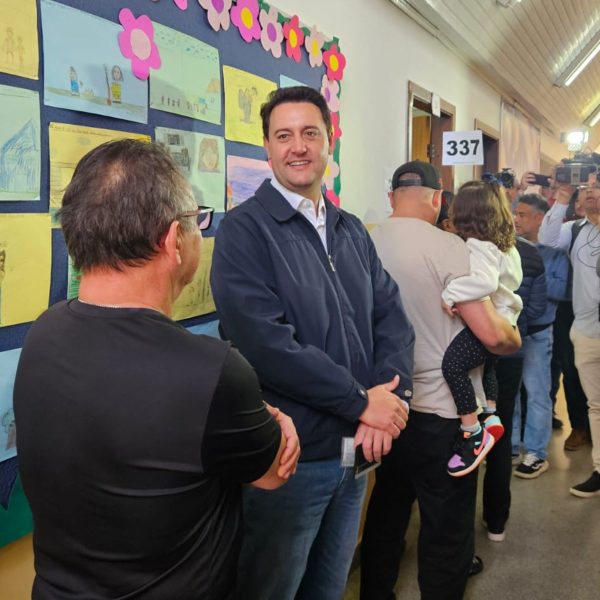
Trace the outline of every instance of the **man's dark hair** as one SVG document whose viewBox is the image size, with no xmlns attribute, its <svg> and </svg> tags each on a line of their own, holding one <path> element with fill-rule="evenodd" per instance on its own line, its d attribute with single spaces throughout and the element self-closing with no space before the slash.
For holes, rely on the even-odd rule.
<svg viewBox="0 0 600 600">
<path fill-rule="evenodd" d="M 306 86 L 293 86 L 274 90 L 269 95 L 266 102 L 262 104 L 260 112 L 264 137 L 268 139 L 270 117 L 273 110 L 276 106 L 285 103 L 301 103 L 306 102 L 314 104 L 321 112 L 328 136 L 330 135 L 332 128 L 331 115 L 325 99 L 317 90 Z"/>
<path fill-rule="evenodd" d="M 58 213 L 68 250 L 76 269 L 86 271 L 94 267 L 107 267 L 119 270 L 124 266 L 139 266 L 156 254 L 159 243 L 171 224 L 181 213 L 195 209 L 196 205 L 189 185 L 166 150 L 156 144 L 129 139 L 104 143 L 92 150 L 81 159 L 65 192 L 62 207 Z M 182 229 L 189 230 L 196 226 L 195 220 L 183 218 L 181 222 Z"/>
<path fill-rule="evenodd" d="M 518 198 L 517 202 L 529 205 L 539 212 L 546 213 L 549 209 L 549 205 L 547 201 L 539 194 L 535 193 L 530 193 L 522 195 Z"/>
</svg>

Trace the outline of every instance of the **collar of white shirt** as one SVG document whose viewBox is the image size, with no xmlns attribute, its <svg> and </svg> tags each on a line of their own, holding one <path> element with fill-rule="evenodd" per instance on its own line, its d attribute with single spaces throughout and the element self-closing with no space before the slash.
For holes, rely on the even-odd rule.
<svg viewBox="0 0 600 600">
<path fill-rule="evenodd" d="M 306 215 L 306 209 L 309 205 L 316 222 L 317 216 L 314 211 L 314 205 L 313 201 L 287 189 L 273 176 L 271 179 L 271 184 L 286 200 L 294 209 L 301 212 Z M 318 218 L 321 219 L 325 217 L 326 209 L 322 194 L 317 205 Z"/>
</svg>

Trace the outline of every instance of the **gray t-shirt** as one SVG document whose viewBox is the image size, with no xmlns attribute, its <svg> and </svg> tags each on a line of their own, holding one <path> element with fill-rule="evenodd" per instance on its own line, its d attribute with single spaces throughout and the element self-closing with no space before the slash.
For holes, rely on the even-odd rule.
<svg viewBox="0 0 600 600">
<path fill-rule="evenodd" d="M 453 278 L 469 274 L 470 268 L 469 253 L 464 241 L 457 236 L 443 231 L 420 219 L 391 217 L 371 231 L 371 236 L 384 267 L 398 284 L 405 309 L 414 328 L 416 337 L 414 366 L 412 410 L 428 413 L 434 413 L 445 418 L 456 418 L 457 414 L 454 400 L 441 372 L 442 359 L 447 348 L 454 337 L 465 327 L 460 317 L 450 318 L 442 309 L 441 292 Z M 472 379 L 477 393 L 481 389 L 480 370 Z"/>
</svg>

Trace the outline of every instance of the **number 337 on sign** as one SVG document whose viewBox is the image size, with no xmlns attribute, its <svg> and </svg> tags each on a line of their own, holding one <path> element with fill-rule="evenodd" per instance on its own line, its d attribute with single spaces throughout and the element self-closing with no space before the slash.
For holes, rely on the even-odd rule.
<svg viewBox="0 0 600 600">
<path fill-rule="evenodd" d="M 482 130 L 476 130 L 474 131 L 448 132 L 443 132 L 443 149 L 442 164 L 446 166 L 455 165 L 483 165 L 484 161 L 483 151 Z"/>
</svg>

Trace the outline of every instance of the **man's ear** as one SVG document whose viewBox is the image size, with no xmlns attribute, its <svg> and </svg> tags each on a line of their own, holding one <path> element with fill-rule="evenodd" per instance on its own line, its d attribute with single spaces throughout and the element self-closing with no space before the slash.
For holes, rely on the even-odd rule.
<svg viewBox="0 0 600 600">
<path fill-rule="evenodd" d="M 390 206 L 393 210 L 394 206 L 394 202 L 393 199 L 394 193 L 393 191 L 389 191 L 388 194 L 388 198 Z"/>
<path fill-rule="evenodd" d="M 169 259 L 177 264 L 181 263 L 180 249 L 181 241 L 181 226 L 179 221 L 175 220 L 170 225 L 163 242 L 164 251 Z"/>
<path fill-rule="evenodd" d="M 442 199 L 442 190 L 435 190 L 433 195 L 432 198 L 432 205 L 438 212 L 441 207 Z"/>
</svg>

